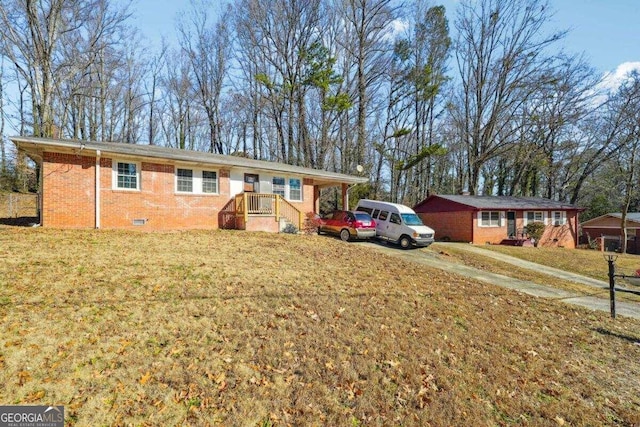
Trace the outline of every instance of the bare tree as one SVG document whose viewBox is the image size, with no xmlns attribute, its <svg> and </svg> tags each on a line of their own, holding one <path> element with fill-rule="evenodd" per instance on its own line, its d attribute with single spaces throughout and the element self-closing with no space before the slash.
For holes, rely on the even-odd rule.
<svg viewBox="0 0 640 427">
<path fill-rule="evenodd" d="M 209 134 L 209 152 L 224 153 L 223 144 L 221 138 L 221 120 L 220 109 L 223 87 L 229 66 L 231 51 L 229 17 L 230 19 L 230 8 L 223 9 L 214 24 L 209 12 L 213 5 L 209 0 L 192 0 L 189 14 L 183 15 L 179 24 L 180 43 L 181 47 L 189 59 L 191 64 L 195 90 L 199 104 L 206 114 L 208 120 Z"/>
<path fill-rule="evenodd" d="M 191 81 L 192 81 L 190 61 L 181 50 L 168 53 L 166 62 L 164 76 L 161 82 L 164 94 L 162 108 L 167 119 L 162 121 L 163 134 L 168 146 L 183 149 L 194 149 L 195 147 L 191 144 L 193 124 L 196 120 L 194 111 L 191 107 L 191 100 L 193 96 Z"/>
<path fill-rule="evenodd" d="M 7 0 L 0 3 L 0 24 L 4 29 L 0 38 L 0 53 L 12 61 L 29 88 L 32 102 L 33 134 L 40 136 L 53 136 L 56 127 L 54 123 L 54 99 L 62 84 L 79 70 L 86 69 L 95 59 L 95 55 L 66 55 L 65 47 L 77 47 L 76 40 L 87 40 L 86 49 L 93 49 L 101 39 L 128 17 L 127 6 L 123 6 L 116 12 L 111 12 L 107 0 L 86 0 L 75 2 L 70 2 L 63 0 Z"/>
<path fill-rule="evenodd" d="M 389 55 L 392 51 L 393 42 L 392 35 L 392 24 L 397 17 L 398 9 L 391 0 L 346 0 L 337 2 L 340 10 L 340 17 L 345 23 L 344 36 L 341 42 L 345 50 L 348 72 L 354 71 L 354 76 L 345 80 L 352 82 L 355 86 L 353 97 L 356 108 L 356 130 L 355 147 L 345 147 L 343 154 L 348 154 L 346 160 L 343 164 L 344 171 L 352 171 L 356 165 L 365 163 L 365 145 L 369 143 L 367 135 L 367 119 L 373 109 L 372 98 L 382 80 L 382 76 L 388 66 Z M 351 144 L 348 137 L 346 143 Z"/>
<path fill-rule="evenodd" d="M 640 189 L 637 184 L 638 183 L 640 150 L 640 74 L 636 71 L 631 73 L 628 79 L 619 89 L 615 95 L 611 107 L 619 112 L 621 117 L 618 137 L 621 143 L 615 158 L 617 162 L 619 173 L 620 190 L 623 197 L 621 213 L 621 235 L 623 236 L 621 249 L 622 253 L 626 253 L 627 247 L 627 217 L 632 200 L 640 195 Z"/>
<path fill-rule="evenodd" d="M 8 162 L 5 141 L 5 110 L 4 95 L 5 91 L 4 80 L 4 59 L 3 57 L 1 62 L 0 60 L 0 189 L 2 189 L 4 179 L 7 173 Z"/>
<path fill-rule="evenodd" d="M 147 86 L 146 89 L 149 100 L 148 134 L 148 142 L 151 146 L 156 144 L 156 136 L 158 133 L 159 119 L 156 108 L 157 98 L 160 84 L 159 83 L 161 72 L 164 66 L 165 57 L 168 48 L 164 40 L 163 40 L 160 52 L 152 58 L 150 65 L 150 80 L 146 82 Z"/>
<path fill-rule="evenodd" d="M 466 151 L 468 190 L 474 194 L 478 192 L 479 178 L 484 164 L 501 153 L 517 136 L 514 120 L 522 105 L 538 90 L 540 81 L 544 79 L 549 60 L 547 49 L 560 39 L 564 33 L 544 34 L 543 25 L 550 19 L 549 8 L 546 0 L 480 0 L 474 5 L 471 0 L 465 0 L 460 4 L 455 25 L 458 31 L 456 56 L 461 82 L 459 97 L 456 103 L 456 119 Z"/>
</svg>

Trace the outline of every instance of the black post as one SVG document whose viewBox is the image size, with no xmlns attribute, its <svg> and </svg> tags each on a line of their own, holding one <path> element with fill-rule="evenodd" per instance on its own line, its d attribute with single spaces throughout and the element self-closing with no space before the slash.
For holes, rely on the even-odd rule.
<svg viewBox="0 0 640 427">
<path fill-rule="evenodd" d="M 611 317 L 615 319 L 616 316 L 615 311 L 615 271 L 614 258 L 609 255 L 608 259 L 609 273 L 609 279 L 610 301 L 610 305 Z"/>
</svg>

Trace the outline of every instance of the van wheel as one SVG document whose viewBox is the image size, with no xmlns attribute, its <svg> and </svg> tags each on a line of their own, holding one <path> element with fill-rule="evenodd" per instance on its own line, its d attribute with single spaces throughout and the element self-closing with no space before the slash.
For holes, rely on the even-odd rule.
<svg viewBox="0 0 640 427">
<path fill-rule="evenodd" d="M 400 238 L 399 243 L 400 247 L 403 249 L 409 249 L 411 246 L 412 241 L 411 240 L 409 236 L 404 235 Z"/>
<path fill-rule="evenodd" d="M 350 239 L 350 234 L 348 229 L 342 229 L 340 233 L 340 238 L 344 241 L 349 241 Z"/>
</svg>

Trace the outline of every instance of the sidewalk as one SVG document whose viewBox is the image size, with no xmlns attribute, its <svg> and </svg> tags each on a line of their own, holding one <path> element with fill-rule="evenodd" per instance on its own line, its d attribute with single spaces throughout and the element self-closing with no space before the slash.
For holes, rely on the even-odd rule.
<svg viewBox="0 0 640 427">
<path fill-rule="evenodd" d="M 566 303 L 580 306 L 594 310 L 610 312 L 610 303 L 608 299 L 587 296 L 545 285 L 535 283 L 485 271 L 464 265 L 451 262 L 435 254 L 420 250 L 402 250 L 392 245 L 371 242 L 364 244 L 368 247 L 386 254 L 452 273 L 461 275 L 465 277 L 540 297 L 560 300 Z M 583 284 L 600 289 L 608 289 L 608 283 L 549 267 L 544 266 L 463 243 L 447 243 L 447 245 L 457 245 L 456 248 L 464 249 L 514 265 L 558 278 Z M 616 315 L 640 319 L 640 303 L 616 301 Z"/>
</svg>

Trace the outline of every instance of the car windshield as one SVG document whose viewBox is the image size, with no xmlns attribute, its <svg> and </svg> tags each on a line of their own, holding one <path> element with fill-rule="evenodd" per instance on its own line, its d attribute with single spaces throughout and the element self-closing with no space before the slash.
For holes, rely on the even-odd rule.
<svg viewBox="0 0 640 427">
<path fill-rule="evenodd" d="M 408 213 L 402 213 L 401 216 L 405 224 L 411 226 L 411 225 L 418 226 L 422 226 L 423 224 L 421 220 L 416 214 Z"/>
<path fill-rule="evenodd" d="M 356 220 L 361 221 L 371 221 L 371 216 L 365 213 L 355 213 Z"/>
</svg>

